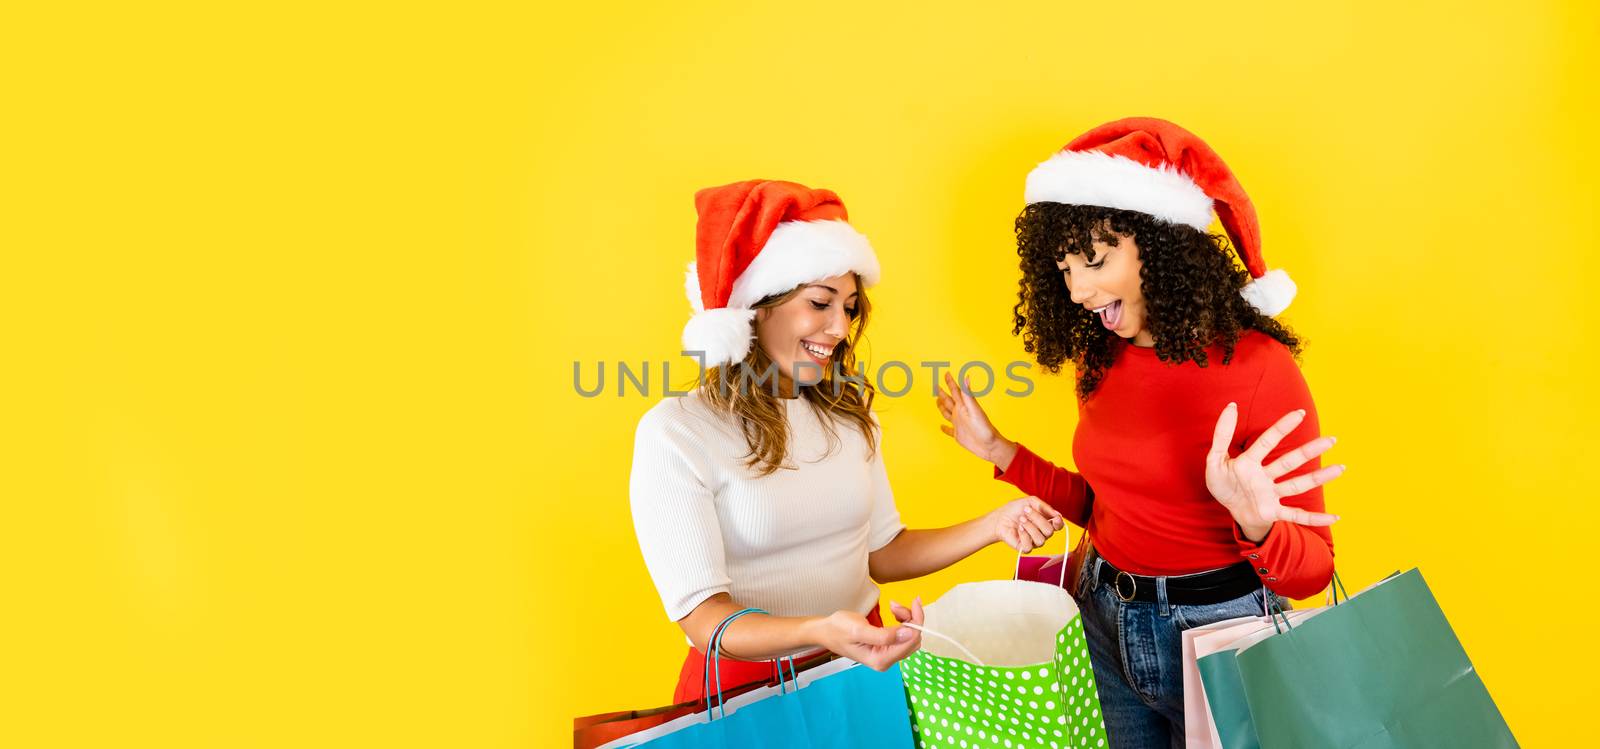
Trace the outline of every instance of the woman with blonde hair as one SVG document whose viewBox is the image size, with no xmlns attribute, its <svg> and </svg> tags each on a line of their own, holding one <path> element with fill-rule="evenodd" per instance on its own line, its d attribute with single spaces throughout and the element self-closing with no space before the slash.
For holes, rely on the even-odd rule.
<svg viewBox="0 0 1600 749">
<path fill-rule="evenodd" d="M 844 205 L 834 193 L 779 181 L 746 181 L 700 191 L 695 197 L 698 214 L 696 262 L 689 267 L 688 293 L 696 312 L 684 330 L 684 349 L 703 357 L 701 383 L 686 396 L 663 399 L 640 419 L 629 492 L 641 552 L 668 616 L 683 629 L 690 644 L 674 696 L 678 702 L 704 697 L 704 653 L 715 630 L 724 628 L 718 670 L 723 690 L 773 677 L 772 658 L 826 650 L 884 670 L 919 647 L 921 634 L 911 627 L 881 627 L 878 583 L 909 579 L 938 571 L 997 541 L 1026 551 L 1064 526 L 1059 514 L 1032 496 L 1017 500 L 960 524 L 941 529 L 907 529 L 900 520 L 882 459 L 879 426 L 871 411 L 874 389 L 855 373 L 854 353 L 870 313 L 865 288 L 877 282 L 880 265 L 868 241 L 848 223 Z M 899 621 L 921 625 L 920 601 L 891 606 Z"/>
</svg>

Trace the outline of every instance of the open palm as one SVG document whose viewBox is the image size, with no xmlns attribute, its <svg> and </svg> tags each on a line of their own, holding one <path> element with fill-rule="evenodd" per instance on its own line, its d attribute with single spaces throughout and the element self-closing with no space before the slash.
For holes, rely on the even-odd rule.
<svg viewBox="0 0 1600 749">
<path fill-rule="evenodd" d="M 1005 441 L 971 392 L 969 387 L 957 383 L 954 377 L 947 372 L 944 376 L 946 388 L 937 387 L 936 403 L 941 414 L 950 424 L 940 424 L 941 431 L 955 439 L 959 445 L 983 459 L 992 461 L 997 446 Z"/>
<path fill-rule="evenodd" d="M 1336 443 L 1333 437 L 1321 437 L 1291 450 L 1269 464 L 1262 462 L 1305 418 L 1305 410 L 1294 411 L 1283 416 L 1237 457 L 1231 459 L 1228 453 L 1237 425 L 1237 405 L 1230 402 L 1217 421 L 1211 448 L 1207 454 L 1205 475 L 1207 488 L 1217 501 L 1226 507 L 1243 528 L 1269 528 L 1273 522 L 1281 520 L 1309 526 L 1328 526 L 1338 520 L 1337 516 L 1283 505 L 1281 499 L 1298 495 L 1337 478 L 1346 468 L 1342 465 L 1330 466 L 1283 481 L 1279 479 L 1327 451 Z"/>
</svg>

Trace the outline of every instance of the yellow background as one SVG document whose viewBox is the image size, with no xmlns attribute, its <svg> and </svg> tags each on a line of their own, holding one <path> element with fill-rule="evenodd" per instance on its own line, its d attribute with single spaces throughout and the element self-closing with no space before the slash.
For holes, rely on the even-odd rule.
<svg viewBox="0 0 1600 749">
<path fill-rule="evenodd" d="M 1329 490 L 1342 573 L 1354 585 L 1419 565 L 1513 728 L 1528 746 L 1560 745 L 1591 727 L 1596 666 L 1588 543 L 1594 531 L 1596 268 L 1596 12 L 1586 3 L 1367 3 L 1347 9 L 1259 4 L 892 3 L 878 6 L 720 2 L 557 7 L 225 4 L 14 7 L 0 31 L 5 137 L 0 142 L 0 313 L 4 360 L 0 398 L 0 746 L 561 746 L 573 715 L 664 703 L 684 648 L 639 560 L 626 500 L 633 427 L 655 397 L 577 397 L 572 363 L 656 362 L 674 360 L 674 382 L 692 371 L 677 353 L 696 188 L 749 177 L 786 178 L 839 191 L 886 266 L 870 334 L 872 359 L 1008 362 L 1024 355 L 1008 328 L 1016 274 L 1011 229 L 1026 170 L 1078 132 L 1120 115 L 1159 115 L 1190 126 L 1223 153 L 1257 203 L 1270 264 L 1290 270 L 1303 291 L 1286 318 L 1310 341 L 1303 366 L 1348 474 Z M 938 432 L 930 400 L 881 400 L 888 465 L 904 518 L 920 527 L 956 522 L 1014 496 Z M 1074 418 L 1070 378 L 1039 378 L 1031 399 L 990 398 L 991 413 L 1006 432 L 1065 462 Z M 993 548 L 941 575 L 888 587 L 885 597 L 934 599 L 956 581 L 1007 575 L 1009 556 Z"/>
</svg>

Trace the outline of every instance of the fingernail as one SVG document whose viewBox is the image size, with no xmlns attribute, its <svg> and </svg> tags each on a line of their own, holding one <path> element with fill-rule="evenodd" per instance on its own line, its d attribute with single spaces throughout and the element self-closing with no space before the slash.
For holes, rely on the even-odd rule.
<svg viewBox="0 0 1600 749">
<path fill-rule="evenodd" d="M 902 627 L 897 631 L 896 640 L 900 642 L 904 642 L 910 639 L 915 632 L 911 629 Z"/>
<path fill-rule="evenodd" d="M 1299 409 L 1298 411 L 1297 409 L 1297 414 L 1303 416 L 1308 412 L 1304 409 Z"/>
<path fill-rule="evenodd" d="M 1329 435 L 1328 439 L 1330 443 L 1330 445 L 1338 443 L 1337 442 L 1337 438 Z"/>
</svg>

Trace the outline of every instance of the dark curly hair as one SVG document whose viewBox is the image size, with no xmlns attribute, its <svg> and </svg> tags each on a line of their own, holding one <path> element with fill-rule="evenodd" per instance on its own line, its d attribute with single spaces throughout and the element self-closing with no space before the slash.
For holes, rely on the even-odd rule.
<svg viewBox="0 0 1600 749">
<path fill-rule="evenodd" d="M 1094 261 L 1094 240 L 1115 245 L 1121 235 L 1134 237 L 1141 262 L 1141 288 L 1147 313 L 1146 326 L 1154 338 L 1157 357 L 1172 364 L 1193 361 L 1201 367 L 1208 366 L 1207 347 L 1221 345 L 1224 365 L 1230 362 L 1236 343 L 1245 331 L 1257 330 L 1284 344 L 1297 356 L 1303 343 L 1288 327 L 1254 309 L 1239 293 L 1251 277 L 1237 262 L 1226 237 L 1167 222 L 1139 212 L 1100 207 L 1045 202 L 1028 205 L 1015 221 L 1021 276 L 1012 334 L 1021 334 L 1025 348 L 1045 370 L 1056 374 L 1068 359 L 1076 365 L 1079 399 L 1086 399 L 1097 388 L 1114 358 L 1115 333 L 1105 328 L 1088 309 L 1072 302 L 1059 265 L 1069 253 Z"/>
</svg>

